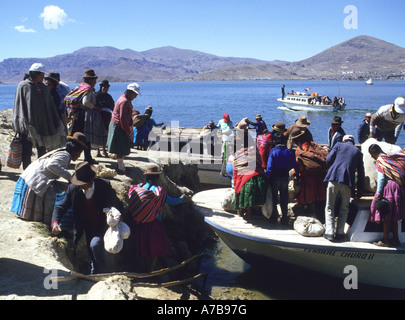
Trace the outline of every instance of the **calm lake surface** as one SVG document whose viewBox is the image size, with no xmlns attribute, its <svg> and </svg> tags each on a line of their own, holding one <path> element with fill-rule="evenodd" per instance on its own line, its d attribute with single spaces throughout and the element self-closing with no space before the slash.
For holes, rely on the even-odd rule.
<svg viewBox="0 0 405 320">
<path fill-rule="evenodd" d="M 269 127 L 278 121 L 284 121 L 288 127 L 301 115 L 306 115 L 311 122 L 310 130 L 318 143 L 327 143 L 327 134 L 330 122 L 335 114 L 329 111 L 319 112 L 297 112 L 288 110 L 282 107 L 276 99 L 281 97 L 281 85 L 286 85 L 286 93 L 292 90 L 303 92 L 305 88 L 311 88 L 313 92 L 328 95 L 332 98 L 339 95 L 345 98 L 347 105 L 346 110 L 338 113 L 342 118 L 344 122 L 342 126 L 347 134 L 353 134 L 357 138 L 357 129 L 367 112 L 374 113 L 380 106 L 393 103 L 398 96 L 405 96 L 405 81 L 375 81 L 374 86 L 368 86 L 362 81 L 218 81 L 211 81 L 207 82 L 152 82 L 140 83 L 142 95 L 133 102 L 134 108 L 142 112 L 148 106 L 152 106 L 154 110 L 153 118 L 158 122 L 166 121 L 168 126 L 173 121 L 178 121 L 181 127 L 201 127 L 205 125 L 211 120 L 218 122 L 224 113 L 228 113 L 234 124 L 246 117 L 254 121 L 256 114 L 261 114 Z M 5 85 L 0 87 L 0 110 L 13 107 L 16 86 Z M 112 83 L 109 92 L 116 101 L 125 90 L 127 83 Z M 398 142 L 400 146 L 405 147 L 405 134 L 401 132 Z M 77 84 L 69 84 L 72 89 Z M 95 90 L 99 90 L 98 83 Z"/>
<path fill-rule="evenodd" d="M 309 129 L 312 133 L 315 141 L 322 144 L 327 143 L 327 132 L 334 114 L 341 116 L 344 122 L 342 126 L 347 134 L 353 134 L 357 140 L 357 129 L 367 112 L 374 113 L 380 106 L 393 103 L 398 96 L 405 96 L 405 81 L 375 81 L 374 86 L 368 86 L 362 81 L 229 81 L 213 82 L 180 82 L 140 83 L 142 95 L 133 102 L 134 108 L 142 112 L 148 106 L 152 106 L 154 110 L 153 118 L 158 122 L 166 121 L 168 126 L 173 121 L 178 121 L 181 127 L 202 127 L 211 120 L 219 121 L 224 113 L 228 113 L 235 124 L 245 117 L 255 120 L 255 114 L 261 114 L 268 127 L 279 121 L 284 121 L 288 127 L 301 115 L 306 115 L 311 122 Z M 252 268 L 236 256 L 223 242 L 219 241 L 216 247 L 208 252 L 208 257 L 202 260 L 201 272 L 209 272 L 205 287 L 215 299 L 253 299 L 257 300 L 274 299 L 405 299 L 405 291 L 373 287 L 360 284 L 358 290 L 344 290 L 343 280 L 336 279 L 295 268 L 281 268 L 277 265 L 260 268 Z M 311 92 L 317 92 L 324 95 L 345 97 L 347 105 L 346 110 L 338 113 L 326 112 L 294 112 L 282 107 L 276 99 L 281 97 L 281 87 L 284 83 L 287 92 L 293 91 L 302 91 L 306 88 L 312 88 Z M 0 110 L 13 108 L 16 85 L 2 85 L 0 89 Z M 112 83 L 109 92 L 116 102 L 126 88 L 127 83 Z M 397 144 L 405 148 L 405 133 L 401 131 Z M 77 84 L 68 84 L 72 89 Z M 99 90 L 98 83 L 95 90 Z"/>
</svg>

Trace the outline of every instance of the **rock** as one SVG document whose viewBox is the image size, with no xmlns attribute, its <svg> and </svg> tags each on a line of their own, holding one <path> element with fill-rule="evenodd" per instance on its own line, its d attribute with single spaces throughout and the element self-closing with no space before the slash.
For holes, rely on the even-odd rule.
<svg viewBox="0 0 405 320">
<path fill-rule="evenodd" d="M 129 278 L 122 276 L 115 276 L 103 281 L 99 282 L 92 286 L 89 292 L 80 299 L 82 300 L 138 300 L 137 295 L 131 291 L 131 282 Z"/>
</svg>

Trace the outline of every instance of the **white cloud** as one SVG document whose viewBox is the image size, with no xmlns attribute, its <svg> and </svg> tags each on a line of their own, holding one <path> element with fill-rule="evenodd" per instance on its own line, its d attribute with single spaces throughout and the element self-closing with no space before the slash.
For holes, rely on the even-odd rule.
<svg viewBox="0 0 405 320">
<path fill-rule="evenodd" d="M 59 26 L 63 26 L 67 21 L 71 22 L 72 20 L 67 18 L 68 17 L 64 10 L 60 8 L 57 6 L 51 5 L 49 5 L 45 7 L 43 12 L 41 13 L 40 18 L 43 19 L 44 27 L 44 28 L 49 30 L 52 29 L 58 29 Z"/>
<path fill-rule="evenodd" d="M 13 28 L 19 32 L 24 33 L 33 33 L 37 32 L 35 30 L 31 28 L 27 29 L 25 26 L 21 25 L 20 26 L 16 26 Z"/>
</svg>

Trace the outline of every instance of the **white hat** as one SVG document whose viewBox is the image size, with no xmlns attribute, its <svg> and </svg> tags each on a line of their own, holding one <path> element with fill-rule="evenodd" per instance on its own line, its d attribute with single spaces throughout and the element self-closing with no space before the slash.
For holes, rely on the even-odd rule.
<svg viewBox="0 0 405 320">
<path fill-rule="evenodd" d="M 395 106 L 395 111 L 399 113 L 405 113 L 405 98 L 403 97 L 399 97 L 395 100 L 394 104 Z"/>
<path fill-rule="evenodd" d="M 45 73 L 46 72 L 45 70 L 45 66 L 41 63 L 35 63 L 30 67 L 29 71 L 33 71 Z"/>
<path fill-rule="evenodd" d="M 342 142 L 343 140 L 343 142 L 350 141 L 353 143 L 355 143 L 355 139 L 353 135 L 345 135 L 343 138 Z"/>
<path fill-rule="evenodd" d="M 139 95 L 141 95 L 140 88 L 140 86 L 136 83 L 132 83 L 127 86 L 127 90 L 129 90 L 133 91 Z"/>
</svg>

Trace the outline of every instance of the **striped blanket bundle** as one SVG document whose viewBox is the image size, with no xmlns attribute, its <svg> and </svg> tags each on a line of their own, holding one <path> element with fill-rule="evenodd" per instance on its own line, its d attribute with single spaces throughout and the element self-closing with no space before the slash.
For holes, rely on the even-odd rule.
<svg viewBox="0 0 405 320">
<path fill-rule="evenodd" d="M 16 169 L 20 168 L 22 160 L 23 149 L 22 148 L 22 141 L 20 138 L 14 137 L 11 143 L 10 144 L 7 154 L 6 161 L 6 166 L 11 168 Z"/>
<path fill-rule="evenodd" d="M 142 187 L 142 183 L 131 187 L 128 194 L 129 196 L 129 202 L 128 209 L 131 216 L 137 224 L 142 223 L 148 223 L 154 221 L 159 214 L 165 202 L 166 194 L 161 187 L 156 188 L 155 192 L 149 190 Z"/>
<path fill-rule="evenodd" d="M 405 149 L 399 153 L 390 155 L 388 154 L 383 154 L 379 156 L 376 162 L 377 170 L 381 172 L 385 175 L 390 179 L 397 183 L 401 186 L 405 186 Z"/>
<path fill-rule="evenodd" d="M 74 89 L 68 94 L 66 96 L 64 100 L 64 104 L 68 107 L 74 110 L 75 109 L 81 105 L 83 97 L 88 93 L 94 91 L 93 87 L 86 83 L 80 83 L 79 86 Z"/>
</svg>

